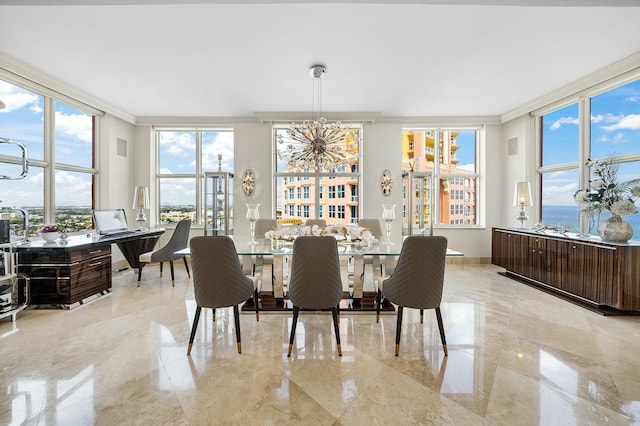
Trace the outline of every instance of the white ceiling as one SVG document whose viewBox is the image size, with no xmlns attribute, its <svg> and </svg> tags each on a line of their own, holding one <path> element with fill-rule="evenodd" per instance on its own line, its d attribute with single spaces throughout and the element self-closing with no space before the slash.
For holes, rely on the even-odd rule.
<svg viewBox="0 0 640 426">
<path fill-rule="evenodd" d="M 322 110 L 346 112 L 373 111 L 385 116 L 438 116 L 501 115 L 612 63 L 640 51 L 640 2 L 636 0 L 546 1 L 570 6 L 525 6 L 537 2 L 521 0 L 459 0 L 456 5 L 441 5 L 442 1 L 336 1 L 332 2 L 286 1 L 228 1 L 98 0 L 83 3 L 79 0 L 45 1 L 38 0 L 0 1 L 0 52 L 47 74 L 133 116 L 253 116 L 257 111 L 311 111 L 313 81 L 307 70 L 317 62 L 328 67 L 322 83 Z"/>
</svg>

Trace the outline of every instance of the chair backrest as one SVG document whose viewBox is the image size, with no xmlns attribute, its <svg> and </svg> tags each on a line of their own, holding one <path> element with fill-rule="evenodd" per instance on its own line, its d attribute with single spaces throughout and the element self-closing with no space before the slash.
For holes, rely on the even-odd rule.
<svg viewBox="0 0 640 426">
<path fill-rule="evenodd" d="M 255 238 L 261 239 L 265 239 L 265 233 L 278 228 L 277 220 L 273 219 L 261 219 L 256 220 L 255 231 Z"/>
<path fill-rule="evenodd" d="M 339 305 L 343 293 L 336 239 L 330 236 L 300 236 L 294 241 L 291 265 L 288 296 L 293 305 L 301 308 L 318 309 L 330 308 Z"/>
<path fill-rule="evenodd" d="M 440 236 L 409 236 L 404 240 L 397 265 L 391 277 L 383 282 L 382 294 L 391 301 L 405 307 L 428 309 L 439 307 L 442 297 L 446 259 L 447 238 Z"/>
<path fill-rule="evenodd" d="M 189 235 L 191 224 L 191 219 L 185 219 L 178 222 L 170 239 L 163 247 L 153 252 L 151 259 L 153 261 L 166 261 L 175 259 L 174 252 L 181 250 L 187 247 L 189 242 Z"/>
<path fill-rule="evenodd" d="M 225 307 L 237 305 L 252 296 L 254 289 L 253 281 L 244 275 L 233 241 L 229 236 L 199 236 L 191 239 L 190 243 L 191 261 L 193 273 L 194 293 L 197 306 L 204 307 Z"/>
<path fill-rule="evenodd" d="M 382 238 L 383 234 L 382 228 L 379 219 L 375 218 L 363 218 L 358 220 L 358 225 L 362 227 L 367 228 L 375 238 L 379 240 Z"/>
<path fill-rule="evenodd" d="M 318 227 L 323 228 L 327 226 L 326 220 L 322 219 L 308 219 L 305 221 L 305 225 L 310 227 L 314 225 L 317 225 Z"/>
</svg>

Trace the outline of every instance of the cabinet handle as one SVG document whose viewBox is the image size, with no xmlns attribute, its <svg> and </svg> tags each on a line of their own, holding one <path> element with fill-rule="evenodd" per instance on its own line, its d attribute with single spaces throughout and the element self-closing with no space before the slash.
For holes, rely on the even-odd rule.
<svg viewBox="0 0 640 426">
<path fill-rule="evenodd" d="M 103 251 L 101 250 L 93 250 L 95 251 L 90 251 L 89 254 L 93 254 L 100 253 Z"/>
<path fill-rule="evenodd" d="M 103 263 L 99 261 L 97 262 L 95 262 L 88 265 L 90 266 L 97 266 L 102 264 Z"/>
</svg>

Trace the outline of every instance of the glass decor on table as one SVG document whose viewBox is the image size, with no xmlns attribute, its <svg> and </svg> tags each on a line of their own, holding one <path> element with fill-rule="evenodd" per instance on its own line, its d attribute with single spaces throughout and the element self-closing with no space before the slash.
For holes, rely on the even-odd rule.
<svg viewBox="0 0 640 426">
<path fill-rule="evenodd" d="M 256 244 L 255 235 L 255 230 L 256 222 L 259 218 L 259 208 L 260 204 L 246 204 L 247 208 L 247 212 L 246 217 L 250 224 L 250 229 L 251 239 L 249 244 Z"/>
<path fill-rule="evenodd" d="M 391 238 L 391 227 L 392 223 L 395 219 L 395 210 L 396 204 L 382 204 L 383 209 L 382 218 L 385 222 L 386 226 L 386 245 L 392 245 Z"/>
</svg>

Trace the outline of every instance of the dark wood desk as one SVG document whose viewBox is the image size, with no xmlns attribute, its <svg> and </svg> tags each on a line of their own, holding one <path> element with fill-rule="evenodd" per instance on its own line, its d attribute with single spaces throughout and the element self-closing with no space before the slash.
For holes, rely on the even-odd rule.
<svg viewBox="0 0 640 426">
<path fill-rule="evenodd" d="M 165 230 L 160 227 L 118 235 L 97 237 L 94 233 L 70 236 L 64 241 L 46 242 L 42 240 L 35 240 L 29 243 L 16 246 L 18 272 L 26 274 L 31 278 L 30 298 L 29 305 L 53 305 L 65 307 L 97 294 L 105 294 L 111 290 L 112 284 L 111 245 L 116 244 L 132 268 L 139 267 L 138 257 L 142 253 L 153 250 L 160 236 Z M 21 295 L 22 301 L 27 296 Z"/>
</svg>

